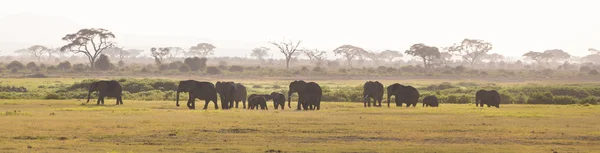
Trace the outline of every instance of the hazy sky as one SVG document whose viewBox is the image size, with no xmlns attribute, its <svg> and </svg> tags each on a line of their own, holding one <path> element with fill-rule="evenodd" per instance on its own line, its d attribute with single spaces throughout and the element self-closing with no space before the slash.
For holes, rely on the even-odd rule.
<svg viewBox="0 0 600 153">
<path fill-rule="evenodd" d="M 81 28 L 98 27 L 109 29 L 116 34 L 119 45 L 128 48 L 148 49 L 153 46 L 178 46 L 186 48 L 200 42 L 209 42 L 217 46 L 216 55 L 242 56 L 249 55 L 251 49 L 260 46 L 274 47 L 266 43 L 271 40 L 280 40 L 287 38 L 304 41 L 303 47 L 320 49 L 329 51 L 343 44 L 351 44 L 370 50 L 390 49 L 404 51 L 415 43 L 423 43 L 436 46 L 447 46 L 467 38 L 481 39 L 491 42 L 494 46 L 493 52 L 514 56 L 520 56 L 529 50 L 540 51 L 557 48 L 579 56 L 588 54 L 587 49 L 591 47 L 600 48 L 600 2 L 589 0 L 496 0 L 415 0 L 411 1 L 391 0 L 347 0 L 343 1 L 307 0 L 164 0 L 147 0 L 143 1 L 121 0 L 1 0 L 0 5 L 0 50 L 11 51 L 18 47 L 23 48 L 35 44 L 58 46 L 64 44 L 60 39 L 64 34 L 75 32 Z"/>
</svg>

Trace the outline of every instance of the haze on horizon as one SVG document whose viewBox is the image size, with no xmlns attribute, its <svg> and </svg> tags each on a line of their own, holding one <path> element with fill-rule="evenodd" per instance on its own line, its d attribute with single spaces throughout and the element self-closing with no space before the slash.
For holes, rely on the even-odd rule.
<svg viewBox="0 0 600 153">
<path fill-rule="evenodd" d="M 364 1 L 272 0 L 257 0 L 253 1 L 235 0 L 210 1 L 206 0 L 141 1 L 105 0 L 101 2 L 93 1 L 58 0 L 52 1 L 38 0 L 0 1 L 0 54 L 11 53 L 15 50 L 37 44 L 58 47 L 67 43 L 60 40 L 65 34 L 75 32 L 82 28 L 104 28 L 114 32 L 119 46 L 147 50 L 151 47 L 172 46 L 187 48 L 201 42 L 213 43 L 216 47 L 215 56 L 248 56 L 253 48 L 266 45 L 277 56 L 275 48 L 266 42 L 286 39 L 303 40 L 302 48 L 317 48 L 328 52 L 341 45 L 348 44 L 359 46 L 368 50 L 379 50 L 390 49 L 405 52 L 412 44 L 419 43 L 441 47 L 447 46 L 460 42 L 463 38 L 480 39 L 493 43 L 494 49 L 490 52 L 519 57 L 527 51 L 543 51 L 549 49 L 561 49 L 575 56 L 584 56 L 588 54 L 587 48 L 600 48 L 600 20 L 596 17 L 599 11 L 598 2 L 583 0 L 560 1 L 556 0 L 540 1 L 520 1 L 514 0 L 494 1 L 458 0 L 453 1 L 437 0 L 407 1 L 379 0 Z"/>
</svg>

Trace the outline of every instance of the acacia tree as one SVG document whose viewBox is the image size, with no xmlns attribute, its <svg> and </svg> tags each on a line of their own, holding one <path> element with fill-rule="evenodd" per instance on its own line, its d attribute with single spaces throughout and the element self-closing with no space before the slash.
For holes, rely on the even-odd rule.
<svg viewBox="0 0 600 153">
<path fill-rule="evenodd" d="M 379 56 L 382 58 L 386 61 L 391 63 L 392 62 L 396 61 L 395 60 L 403 57 L 402 53 L 398 52 L 400 51 L 390 50 L 386 50 L 381 52 L 380 51 Z"/>
<path fill-rule="evenodd" d="M 161 65 L 165 56 L 166 56 L 170 53 L 171 49 L 171 47 L 163 47 L 159 48 L 153 47 L 149 50 L 151 51 L 151 55 L 155 58 L 155 62 L 157 65 Z"/>
<path fill-rule="evenodd" d="M 190 47 L 189 52 L 185 53 L 188 55 L 190 55 L 202 57 L 207 57 L 214 54 L 214 49 L 217 48 L 213 45 L 209 43 L 200 43 L 198 44 Z"/>
<path fill-rule="evenodd" d="M 558 49 L 550 49 L 552 50 L 548 50 L 544 51 L 544 54 L 547 54 L 548 57 L 549 55 L 548 59 L 553 61 L 556 62 L 560 60 L 565 60 L 571 57 L 572 56 L 568 53 L 563 51 L 564 50 Z"/>
<path fill-rule="evenodd" d="M 168 59 L 170 61 L 175 61 L 179 56 L 183 54 L 185 55 L 185 50 L 183 48 L 179 47 L 166 47 L 170 49 L 169 53 L 165 56 L 165 59 Z"/>
<path fill-rule="evenodd" d="M 478 61 L 484 56 L 492 49 L 492 45 L 491 43 L 476 39 L 464 39 L 460 44 L 456 44 L 453 46 L 448 48 L 449 52 L 453 52 L 463 56 L 463 59 L 469 62 L 471 66 L 471 68 L 473 68 L 476 61 Z"/>
<path fill-rule="evenodd" d="M 312 63 L 312 61 L 316 61 L 315 65 L 319 67 L 323 65 L 326 59 L 326 52 L 324 51 L 320 51 L 317 49 L 311 49 L 313 50 L 307 49 L 303 49 L 302 51 L 309 59 Z"/>
<path fill-rule="evenodd" d="M 257 47 L 252 50 L 251 56 L 255 57 L 261 61 L 261 63 L 264 63 L 265 59 L 265 58 L 268 54 L 268 52 L 270 49 L 266 47 Z"/>
<path fill-rule="evenodd" d="M 505 57 L 502 55 L 497 53 L 493 53 L 491 54 L 487 54 L 482 57 L 482 59 L 487 60 L 491 62 L 496 62 L 501 60 Z"/>
<path fill-rule="evenodd" d="M 114 59 L 118 59 L 118 61 L 122 61 L 122 60 L 124 57 L 129 55 L 129 53 L 128 51 L 123 49 L 125 47 L 121 47 L 113 46 L 114 47 L 107 48 L 104 52 L 104 54 L 110 56 L 110 58 Z"/>
<path fill-rule="evenodd" d="M 350 68 L 352 68 L 352 60 L 366 53 L 366 51 L 362 48 L 351 45 L 343 45 L 333 50 L 334 54 L 337 55 L 341 55 L 346 58 L 347 61 Z"/>
<path fill-rule="evenodd" d="M 289 41 L 273 42 L 268 42 L 271 44 L 277 47 L 280 51 L 285 56 L 286 60 L 286 69 L 289 69 L 290 62 L 298 49 L 298 48 L 301 43 L 301 41 L 297 41 L 295 44 L 292 40 L 287 40 Z"/>
<path fill-rule="evenodd" d="M 379 65 L 380 62 L 382 58 L 383 58 L 381 53 L 378 53 L 374 51 L 367 51 L 362 55 L 369 59 L 373 62 L 376 64 L 374 65 Z"/>
<path fill-rule="evenodd" d="M 41 45 L 35 45 L 25 49 L 21 49 L 14 52 L 24 54 L 29 54 L 35 57 L 36 57 L 37 61 L 40 62 L 41 62 L 41 57 L 50 50 L 46 47 Z"/>
<path fill-rule="evenodd" d="M 522 55 L 522 56 L 535 61 L 540 65 L 544 64 L 542 63 L 547 61 L 551 56 L 550 54 L 546 53 L 530 51 L 526 53 Z"/>
<path fill-rule="evenodd" d="M 68 34 L 61 39 L 70 43 L 66 45 L 61 47 L 60 51 L 64 51 L 69 50 L 76 54 L 80 53 L 87 56 L 91 66 L 91 70 L 95 69 L 95 62 L 99 55 L 105 50 L 115 45 L 110 40 L 115 38 L 115 35 L 111 32 L 105 29 L 99 28 L 91 28 L 89 29 L 81 29 L 76 33 L 72 34 Z"/>
<path fill-rule="evenodd" d="M 406 54 L 414 56 L 421 57 L 423 61 L 424 65 L 425 68 L 429 68 L 433 67 L 432 64 L 433 61 L 439 58 L 440 58 L 440 53 L 438 48 L 436 47 L 428 46 L 422 43 L 418 43 L 420 44 L 415 44 L 410 47 L 410 49 L 405 51 Z"/>
</svg>

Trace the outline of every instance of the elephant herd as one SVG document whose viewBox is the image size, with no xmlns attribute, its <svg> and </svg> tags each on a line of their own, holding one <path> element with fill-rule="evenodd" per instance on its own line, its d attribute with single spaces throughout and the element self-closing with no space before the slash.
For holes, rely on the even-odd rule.
<svg viewBox="0 0 600 153">
<path fill-rule="evenodd" d="M 212 101 L 216 110 L 220 108 L 217 102 L 217 94 L 221 100 L 221 109 L 227 109 L 238 108 L 241 101 L 244 109 L 257 109 L 268 110 L 267 101 L 272 100 L 275 109 L 284 109 L 286 97 L 283 93 L 277 92 L 273 92 L 269 94 L 252 94 L 247 97 L 247 90 L 245 86 L 239 83 L 218 81 L 214 84 L 210 82 L 204 82 L 193 80 L 184 80 L 179 82 L 176 93 L 176 106 L 179 106 L 179 96 L 181 92 L 189 94 L 187 105 L 188 109 L 195 109 L 195 100 L 197 99 L 205 101 L 203 109 L 207 109 L 208 104 Z M 291 97 L 293 93 L 297 93 L 299 97 L 296 110 L 320 110 L 321 106 L 322 90 L 318 83 L 312 82 L 306 82 L 302 80 L 295 80 L 290 83 L 287 96 L 288 108 L 291 108 Z M 390 108 L 390 100 L 393 95 L 395 98 L 396 107 L 401 107 L 405 103 L 407 107 L 411 106 L 416 106 L 420 96 L 418 90 L 410 85 L 406 86 L 398 83 L 394 83 L 386 88 L 387 92 L 387 104 Z M 122 88 L 118 81 L 110 80 L 103 80 L 91 83 L 89 89 L 87 100 L 88 104 L 92 92 L 98 91 L 98 96 L 97 104 L 104 104 L 104 97 L 112 97 L 116 98 L 116 105 L 122 105 Z M 363 87 L 363 97 L 364 107 L 371 107 L 371 99 L 373 99 L 373 107 L 381 107 L 384 93 L 384 85 L 377 81 L 367 81 Z M 476 106 L 494 106 L 498 108 L 502 98 L 498 92 L 494 90 L 479 90 L 476 94 Z M 439 107 L 438 99 L 435 95 L 423 97 L 423 107 Z"/>
<path fill-rule="evenodd" d="M 407 108 L 412 105 L 414 108 L 419 100 L 420 94 L 417 89 L 409 85 L 407 86 L 398 83 L 394 83 L 386 88 L 387 92 L 387 104 L 390 108 L 390 100 L 393 95 L 395 98 L 396 107 L 400 107 L 405 103 Z M 384 91 L 383 84 L 377 81 L 369 81 L 364 84 L 363 89 L 363 99 L 364 107 L 371 107 L 371 103 L 370 100 L 373 99 L 373 107 L 381 107 L 381 103 L 383 99 Z M 476 92 L 476 106 L 484 107 L 482 106 L 486 105 L 489 107 L 493 106 L 499 108 L 499 104 L 502 99 L 499 93 L 495 90 L 480 90 Z M 423 107 L 438 107 L 439 103 L 438 99 L 435 95 L 431 95 L 423 98 Z"/>
</svg>

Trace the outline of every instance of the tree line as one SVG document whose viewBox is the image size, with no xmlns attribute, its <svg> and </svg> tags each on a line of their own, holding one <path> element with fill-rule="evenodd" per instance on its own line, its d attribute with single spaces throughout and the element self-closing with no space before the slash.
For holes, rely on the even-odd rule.
<svg viewBox="0 0 600 153">
<path fill-rule="evenodd" d="M 432 46 L 421 43 L 416 43 L 403 52 L 387 49 L 379 52 L 348 44 L 341 45 L 333 50 L 334 55 L 341 57 L 347 62 L 347 67 L 353 68 L 352 62 L 356 60 L 361 61 L 369 60 L 373 62 L 377 65 L 381 62 L 387 62 L 392 63 L 400 61 L 404 54 L 412 56 L 420 60 L 425 68 L 432 68 L 437 66 L 441 66 L 450 61 L 454 57 L 461 57 L 462 61 L 469 63 L 472 69 L 476 63 L 480 61 L 488 61 L 492 63 L 498 62 L 504 58 L 502 55 L 495 53 L 490 54 L 489 51 L 493 49 L 493 45 L 489 42 L 483 40 L 467 38 L 458 43 L 445 47 L 440 47 Z M 71 34 L 67 34 L 61 39 L 68 44 L 58 48 L 53 48 L 40 45 L 35 45 L 28 48 L 17 50 L 16 53 L 27 54 L 34 56 L 39 63 L 45 55 L 49 58 L 52 58 L 54 54 L 61 54 L 67 52 L 84 55 L 87 59 L 92 70 L 96 69 L 96 61 L 104 54 L 122 63 L 124 58 L 139 56 L 145 50 L 137 49 L 126 49 L 114 42 L 116 36 L 108 30 L 100 28 L 91 28 L 89 29 L 83 29 Z M 273 41 L 267 43 L 284 55 L 286 69 L 289 69 L 292 60 L 296 59 L 300 56 L 304 56 L 318 67 L 325 65 L 328 61 L 326 51 L 301 47 L 302 41 L 285 40 L 277 42 Z M 213 44 L 201 42 L 186 49 L 180 47 L 164 46 L 150 47 L 150 55 L 154 60 L 157 65 L 163 64 L 165 59 L 172 59 L 183 56 L 186 57 L 196 57 L 205 58 L 213 55 L 216 48 Z M 540 65 L 546 64 L 552 62 L 564 62 L 572 56 L 568 53 L 560 49 L 551 49 L 543 51 L 530 51 L 522 55 L 523 58 L 533 61 Z M 251 50 L 250 56 L 254 57 L 264 64 L 271 48 L 260 46 Z M 600 61 L 600 51 L 592 48 L 588 49 L 591 54 L 581 58 L 586 61 Z"/>
</svg>

